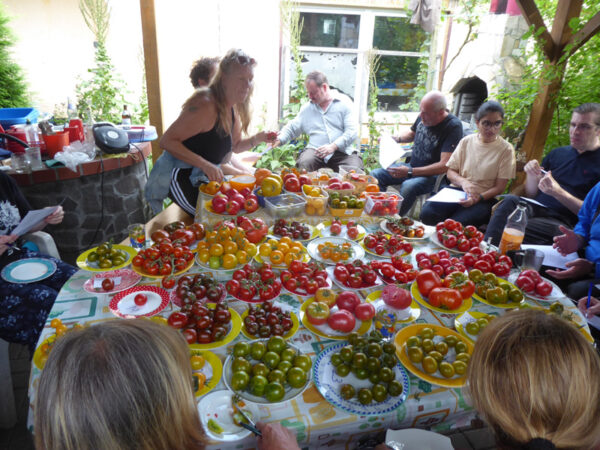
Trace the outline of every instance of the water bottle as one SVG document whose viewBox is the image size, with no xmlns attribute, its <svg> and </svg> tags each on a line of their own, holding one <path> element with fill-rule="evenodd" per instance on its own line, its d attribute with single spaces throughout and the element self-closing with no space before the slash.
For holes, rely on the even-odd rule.
<svg viewBox="0 0 600 450">
<path fill-rule="evenodd" d="M 131 115 L 127 108 L 127 105 L 124 105 L 122 115 L 122 122 L 123 128 L 127 130 L 131 128 Z"/>
<path fill-rule="evenodd" d="M 519 202 L 516 209 L 508 216 L 507 222 L 502 235 L 499 248 L 501 253 L 504 254 L 508 251 L 519 249 L 523 241 L 527 224 L 527 204 L 524 202 Z"/>
<path fill-rule="evenodd" d="M 69 120 L 78 118 L 78 114 L 77 110 L 71 102 L 71 100 L 68 96 L 67 101 L 67 119 Z"/>
<path fill-rule="evenodd" d="M 24 128 L 25 136 L 25 140 L 29 145 L 31 147 L 40 147 L 42 139 L 39 133 L 37 124 L 32 124 L 30 120 L 27 118 L 26 125 Z"/>
</svg>

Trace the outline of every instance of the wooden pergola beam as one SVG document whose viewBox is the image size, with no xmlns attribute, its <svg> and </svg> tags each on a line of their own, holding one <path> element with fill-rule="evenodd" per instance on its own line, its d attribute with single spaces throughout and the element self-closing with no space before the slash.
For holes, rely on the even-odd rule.
<svg viewBox="0 0 600 450">
<path fill-rule="evenodd" d="M 541 39 L 543 43 L 543 51 L 548 59 L 552 59 L 555 52 L 555 45 L 551 35 L 548 31 L 540 12 L 535 3 L 535 0 L 516 0 L 522 14 L 529 26 L 533 25 L 536 30 L 542 29 L 543 30 L 537 39 Z"/>
<path fill-rule="evenodd" d="M 582 46 L 593 36 L 600 31 L 600 12 L 598 12 L 590 19 L 580 31 L 573 35 L 569 42 L 575 44 L 569 49 L 571 55 L 576 51 Z"/>
<path fill-rule="evenodd" d="M 155 127 L 159 138 L 163 135 L 162 103 L 161 97 L 158 50 L 156 30 L 156 22 L 154 0 L 140 0 L 140 9 L 143 39 L 145 70 L 146 72 L 146 84 L 149 112 L 150 123 Z M 152 141 L 152 156 L 154 162 L 162 153 L 157 140 Z"/>
<path fill-rule="evenodd" d="M 570 24 L 571 18 L 580 17 L 583 0 L 559 0 L 553 23 L 551 34 L 554 45 L 555 52 L 550 61 L 557 61 L 563 56 L 563 52 L 565 47 L 572 37 L 572 30 Z"/>
</svg>

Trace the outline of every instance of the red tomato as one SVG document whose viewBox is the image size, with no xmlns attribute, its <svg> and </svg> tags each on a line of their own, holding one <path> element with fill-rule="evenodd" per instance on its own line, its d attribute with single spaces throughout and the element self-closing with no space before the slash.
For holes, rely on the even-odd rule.
<svg viewBox="0 0 600 450">
<path fill-rule="evenodd" d="M 162 287 L 166 289 L 172 289 L 175 285 L 176 281 L 174 277 L 170 276 L 166 276 L 168 277 L 164 277 L 161 282 Z"/>
<path fill-rule="evenodd" d="M 184 328 L 186 325 L 188 321 L 187 315 L 181 312 L 177 311 L 172 313 L 171 314 L 168 318 L 168 324 L 172 327 L 178 329 Z"/>
<path fill-rule="evenodd" d="M 353 312 L 358 304 L 360 304 L 360 300 L 357 294 L 353 292 L 349 291 L 344 291 L 337 295 L 336 304 L 341 310 L 345 310 Z"/>
<path fill-rule="evenodd" d="M 226 283 L 226 289 L 228 293 L 232 295 L 236 295 L 238 292 L 240 288 L 240 283 L 238 280 L 232 279 Z"/>
<path fill-rule="evenodd" d="M 241 209 L 241 205 L 238 201 L 231 200 L 227 202 L 226 207 L 226 213 L 229 215 L 235 215 L 239 213 Z"/>
<path fill-rule="evenodd" d="M 344 333 L 348 333 L 352 331 L 356 325 L 356 321 L 355 317 L 351 312 L 347 310 L 341 309 L 331 314 L 327 320 L 328 325 L 333 329 Z"/>
<path fill-rule="evenodd" d="M 445 247 L 452 248 L 456 247 L 457 243 L 457 237 L 453 235 L 447 235 L 442 242 Z"/>
<path fill-rule="evenodd" d="M 535 289 L 536 294 L 540 295 L 541 296 L 549 296 L 552 291 L 552 286 L 548 281 L 544 280 L 543 280 L 536 284 Z"/>
<path fill-rule="evenodd" d="M 141 306 L 145 305 L 148 299 L 146 295 L 142 293 L 138 293 L 134 298 L 134 301 L 136 305 Z"/>
<path fill-rule="evenodd" d="M 257 199 L 253 198 L 246 198 L 244 202 L 244 209 L 249 213 L 251 213 L 257 210 L 259 206 Z"/>
<path fill-rule="evenodd" d="M 432 289 L 429 295 L 428 301 L 432 306 L 446 308 L 450 310 L 456 309 L 462 305 L 462 298 L 458 290 L 450 288 L 442 287 L 438 287 L 433 289 Z"/>
<path fill-rule="evenodd" d="M 438 252 L 437 253 L 440 259 L 448 259 L 450 258 L 450 254 L 449 251 L 444 249 L 445 250 L 441 250 Z"/>
<path fill-rule="evenodd" d="M 109 291 L 113 289 L 114 289 L 114 281 L 110 278 L 105 278 L 104 280 L 103 278 L 101 285 L 103 290 L 105 291 Z"/>
<path fill-rule="evenodd" d="M 416 279 L 418 288 L 421 294 L 425 296 L 428 296 L 432 289 L 442 286 L 442 281 L 437 273 L 429 269 L 425 269 L 418 273 Z"/>
<path fill-rule="evenodd" d="M 408 290 L 400 288 L 396 286 L 386 286 L 383 290 L 382 294 L 382 298 L 385 304 L 393 308 L 400 309 L 404 309 L 408 307 L 412 302 L 412 298 L 410 293 Z"/>
<path fill-rule="evenodd" d="M 186 340 L 188 344 L 196 344 L 197 342 L 197 333 L 195 329 L 193 328 L 187 328 L 183 330 L 183 335 Z"/>
<path fill-rule="evenodd" d="M 536 285 L 533 280 L 529 277 L 521 274 L 521 276 L 520 274 L 515 282 L 515 285 L 525 292 L 528 293 L 533 293 L 535 290 Z"/>
<path fill-rule="evenodd" d="M 371 303 L 361 303 L 356 306 L 354 313 L 356 317 L 360 320 L 365 321 L 372 319 L 375 315 L 376 311 L 374 307 Z"/>
<path fill-rule="evenodd" d="M 334 275 L 336 279 L 345 284 L 349 277 L 349 271 L 344 265 L 340 264 L 335 267 L 334 271 Z"/>
<path fill-rule="evenodd" d="M 510 272 L 510 268 L 507 264 L 498 262 L 493 265 L 492 269 L 494 274 L 499 277 L 503 277 L 507 276 Z"/>
<path fill-rule="evenodd" d="M 461 252 L 467 252 L 471 246 L 468 240 L 466 239 L 459 239 L 457 242 L 457 249 Z"/>
<path fill-rule="evenodd" d="M 492 271 L 492 267 L 490 263 L 489 262 L 482 259 L 481 259 L 477 261 L 476 261 L 473 267 L 480 270 L 485 273 L 490 272 Z"/>
<path fill-rule="evenodd" d="M 542 279 L 538 272 L 532 269 L 528 269 L 521 272 L 520 276 L 526 276 L 532 279 L 535 284 L 541 283 Z"/>
<path fill-rule="evenodd" d="M 431 268 L 437 275 L 441 277 L 444 275 L 445 271 L 444 267 L 438 264 L 436 264 L 431 267 Z"/>
<path fill-rule="evenodd" d="M 444 286 L 450 288 L 458 290 L 460 294 L 462 299 L 466 299 L 472 296 L 475 291 L 475 285 L 473 281 L 472 282 L 464 272 L 455 271 L 448 274 L 444 281 Z"/>
<path fill-rule="evenodd" d="M 444 221 L 444 226 L 446 229 L 451 231 L 456 229 L 457 228 L 458 222 L 454 221 L 454 220 L 449 218 Z"/>
<path fill-rule="evenodd" d="M 314 325 L 319 325 L 323 324 L 327 321 L 330 314 L 329 306 L 322 302 L 311 302 L 306 309 L 306 312 L 308 321 Z"/>
<path fill-rule="evenodd" d="M 464 264 L 468 267 L 473 267 L 473 266 L 477 260 L 477 257 L 472 253 L 468 252 L 462 257 Z"/>
</svg>

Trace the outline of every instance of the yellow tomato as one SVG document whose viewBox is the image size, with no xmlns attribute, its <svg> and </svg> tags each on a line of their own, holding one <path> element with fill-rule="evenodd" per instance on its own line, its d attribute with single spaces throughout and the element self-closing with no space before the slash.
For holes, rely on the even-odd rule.
<svg viewBox="0 0 600 450">
<path fill-rule="evenodd" d="M 268 197 L 275 196 L 280 194 L 282 189 L 282 181 L 277 179 L 272 175 L 263 180 L 261 184 L 261 189 L 264 196 Z"/>
<path fill-rule="evenodd" d="M 61 319 L 57 318 L 53 318 L 51 322 L 51 327 L 55 328 L 59 328 L 58 327 L 63 324 L 62 323 Z"/>
<path fill-rule="evenodd" d="M 218 236 L 223 239 L 228 238 L 231 236 L 230 228 L 226 226 L 220 226 L 218 230 Z"/>
<path fill-rule="evenodd" d="M 288 267 L 290 267 L 292 261 L 295 260 L 299 260 L 301 259 L 300 255 L 292 252 L 288 252 L 290 253 L 285 254 L 284 259 L 285 265 Z"/>
<path fill-rule="evenodd" d="M 272 251 L 271 245 L 268 244 L 268 243 L 264 243 L 259 245 L 258 251 L 261 257 L 269 257 Z"/>
<path fill-rule="evenodd" d="M 198 388 L 196 392 L 197 392 L 203 389 L 206 381 L 206 375 L 202 372 L 194 372 L 193 375 L 198 381 Z"/>
<path fill-rule="evenodd" d="M 166 318 L 162 316 L 158 315 L 150 317 L 150 320 L 157 323 L 165 325 L 168 325 L 168 322 Z"/>
<path fill-rule="evenodd" d="M 289 246 L 292 242 L 291 238 L 288 236 L 283 236 L 279 241 L 280 244 L 287 244 Z"/>
<path fill-rule="evenodd" d="M 277 250 L 273 250 L 270 255 L 270 259 L 272 264 L 277 265 L 281 265 L 284 261 L 284 255 L 281 251 Z"/>
<path fill-rule="evenodd" d="M 289 249 L 289 245 L 285 243 L 281 242 L 280 242 L 277 248 L 277 250 L 281 251 L 284 254 L 288 253 Z"/>
<path fill-rule="evenodd" d="M 237 260 L 238 264 L 245 264 L 248 262 L 249 258 L 248 254 L 243 250 L 238 250 L 235 255 Z"/>
<path fill-rule="evenodd" d="M 243 248 L 244 250 L 250 258 L 254 257 L 257 253 L 257 247 L 255 244 L 248 242 Z"/>
<path fill-rule="evenodd" d="M 198 251 L 198 257 L 202 263 L 207 263 L 210 257 L 210 253 L 208 249 L 204 248 L 203 248 Z"/>
<path fill-rule="evenodd" d="M 238 249 L 238 245 L 234 242 L 230 240 L 223 242 L 224 253 L 229 254 L 234 254 L 236 253 Z"/>
<path fill-rule="evenodd" d="M 223 255 L 222 260 L 222 265 L 224 269 L 233 269 L 238 263 L 236 256 L 233 254 L 228 253 Z"/>
<path fill-rule="evenodd" d="M 190 361 L 192 368 L 193 371 L 198 371 L 204 367 L 205 363 L 205 358 L 201 355 L 193 355 L 190 357 Z"/>
<path fill-rule="evenodd" d="M 271 247 L 273 249 L 277 249 L 279 244 L 279 241 L 275 239 L 272 238 L 267 241 L 267 242 Z"/>
<path fill-rule="evenodd" d="M 207 243 L 209 244 L 213 244 L 217 242 L 217 232 L 215 231 L 209 231 L 211 232 L 207 232 L 205 238 Z"/>
<path fill-rule="evenodd" d="M 216 243 L 211 245 L 209 250 L 210 256 L 219 256 L 223 255 L 224 251 L 224 249 L 222 245 L 218 243 Z"/>
<path fill-rule="evenodd" d="M 208 248 L 208 246 L 209 244 L 204 240 L 200 241 L 198 241 L 197 246 L 197 251 L 199 251 L 204 248 Z"/>
<path fill-rule="evenodd" d="M 67 326 L 61 324 L 57 327 L 56 328 L 55 332 L 57 337 L 63 336 L 68 330 Z"/>
<path fill-rule="evenodd" d="M 292 252 L 299 254 L 300 253 L 303 251 L 304 247 L 301 243 L 295 242 L 293 242 L 290 246 L 290 247 L 289 251 Z"/>
<path fill-rule="evenodd" d="M 315 207 L 312 205 L 308 203 L 307 204 L 305 208 L 305 211 L 307 215 L 316 215 L 317 212 Z"/>
</svg>

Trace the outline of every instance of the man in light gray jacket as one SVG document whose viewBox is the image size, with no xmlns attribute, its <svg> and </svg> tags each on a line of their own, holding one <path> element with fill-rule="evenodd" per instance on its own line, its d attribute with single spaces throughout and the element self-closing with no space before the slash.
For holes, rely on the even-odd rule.
<svg viewBox="0 0 600 450">
<path fill-rule="evenodd" d="M 300 169 L 312 171 L 322 168 L 328 167 L 338 173 L 340 165 L 347 165 L 356 168 L 363 168 L 363 162 L 354 144 L 357 137 L 358 125 L 351 108 L 348 103 L 333 95 L 325 75 L 318 71 L 313 71 L 307 75 L 305 83 L 310 102 L 302 106 L 297 116 L 279 132 L 277 141 L 274 142 L 274 147 L 288 142 L 303 134 L 309 135 L 309 141 L 305 149 L 299 154 L 296 165 Z"/>
</svg>

